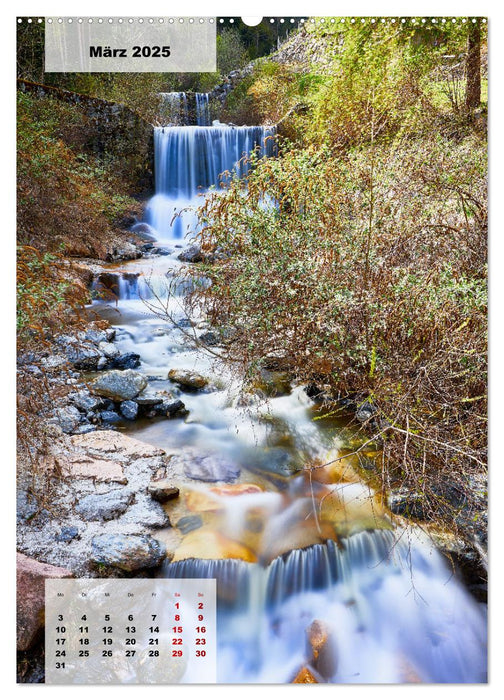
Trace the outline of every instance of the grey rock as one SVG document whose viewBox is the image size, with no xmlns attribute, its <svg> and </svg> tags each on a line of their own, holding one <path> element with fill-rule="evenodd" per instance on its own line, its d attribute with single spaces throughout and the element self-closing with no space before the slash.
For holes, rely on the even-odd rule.
<svg viewBox="0 0 504 700">
<path fill-rule="evenodd" d="M 419 520 L 425 520 L 425 513 L 423 504 L 424 500 L 421 494 L 415 491 L 411 491 L 406 488 L 401 487 L 390 492 L 387 498 L 387 504 L 392 513 L 408 518 Z"/>
<path fill-rule="evenodd" d="M 375 416 L 378 410 L 370 403 L 366 401 L 360 406 L 358 408 L 355 415 L 356 419 L 360 422 L 365 422 L 369 420 Z"/>
<path fill-rule="evenodd" d="M 143 392 L 136 397 L 136 401 L 139 406 L 143 406 L 147 407 L 151 406 L 155 406 L 163 402 L 163 395 L 144 393 Z"/>
<path fill-rule="evenodd" d="M 64 351 L 68 360 L 76 369 L 90 371 L 96 370 L 102 355 L 98 349 L 94 345 L 77 343 L 79 344 L 69 344 Z"/>
<path fill-rule="evenodd" d="M 199 336 L 199 341 L 205 345 L 210 346 L 214 346 L 218 345 L 220 341 L 218 334 L 212 331 L 208 331 Z"/>
<path fill-rule="evenodd" d="M 111 520 L 123 514 L 134 501 L 134 492 L 128 489 L 119 489 L 102 494 L 91 494 L 82 498 L 74 509 L 80 514 L 82 518 L 89 521 L 94 520 Z"/>
<path fill-rule="evenodd" d="M 92 539 L 92 559 L 93 563 L 115 567 L 125 571 L 130 572 L 146 568 L 158 567 L 166 557 L 166 548 L 164 544 L 148 535 L 111 535 L 104 534 L 96 536 Z"/>
<path fill-rule="evenodd" d="M 69 397 L 72 402 L 79 410 L 88 412 L 90 411 L 94 411 L 102 405 L 102 400 L 98 397 L 92 395 L 87 391 L 83 390 L 69 395 Z"/>
<path fill-rule="evenodd" d="M 107 342 L 107 333 L 105 330 L 101 330 L 90 328 L 84 334 L 84 338 L 89 341 L 97 345 L 102 342 Z"/>
<path fill-rule="evenodd" d="M 103 356 L 98 361 L 96 369 L 99 371 L 105 370 L 105 369 L 109 368 L 110 362 L 110 361 L 107 357 Z"/>
<path fill-rule="evenodd" d="M 138 404 L 134 401 L 128 400 L 120 403 L 120 411 L 123 417 L 129 420 L 135 420 L 138 414 Z"/>
<path fill-rule="evenodd" d="M 56 541 L 61 542 L 69 542 L 78 537 L 79 533 L 77 527 L 71 526 L 64 526 L 61 530 L 55 537 Z"/>
<path fill-rule="evenodd" d="M 180 400 L 175 400 L 173 401 L 165 401 L 159 405 L 155 407 L 155 411 L 157 415 L 165 416 L 170 418 L 175 417 L 181 417 L 186 415 L 190 412 L 186 408 L 184 403 Z"/>
<path fill-rule="evenodd" d="M 111 366 L 115 369 L 133 369 L 137 368 L 140 364 L 140 355 L 133 352 L 128 352 L 130 353 L 125 353 L 114 358 L 111 358 L 110 362 Z"/>
<path fill-rule="evenodd" d="M 188 262 L 192 263 L 201 262 L 203 258 L 200 247 L 196 245 L 190 246 L 178 255 L 178 259 L 184 262 Z"/>
<path fill-rule="evenodd" d="M 93 381 L 92 385 L 92 389 L 97 395 L 113 399 L 115 401 L 121 401 L 134 399 L 147 385 L 147 381 L 144 375 L 129 369 L 123 371 L 115 370 L 111 370 L 104 373 Z"/>
<path fill-rule="evenodd" d="M 97 430 L 97 426 L 89 423 L 85 423 L 80 425 L 72 432 L 77 435 L 82 434 L 86 434 Z"/>
<path fill-rule="evenodd" d="M 100 417 L 102 421 L 102 422 L 111 423 L 117 422 L 121 420 L 121 417 L 117 412 L 113 411 L 103 411 L 100 413 Z"/>
<path fill-rule="evenodd" d="M 112 343 L 105 341 L 101 341 L 98 346 L 99 350 L 108 358 L 114 358 L 120 355 L 120 351 L 118 347 Z"/>
<path fill-rule="evenodd" d="M 49 356 L 41 360 L 41 365 L 46 371 L 61 370 L 68 365 L 68 361 L 66 357 L 62 355 L 49 355 Z"/>
<path fill-rule="evenodd" d="M 121 523 L 131 523 L 149 528 L 164 528 L 170 525 L 169 517 L 159 502 L 155 502 L 146 494 L 137 494 L 136 502 L 131 506 L 121 519 Z"/>
<path fill-rule="evenodd" d="M 18 522 L 29 521 L 38 513 L 38 507 L 36 501 L 28 495 L 27 490 L 18 490 L 16 498 L 16 513 Z"/>
<path fill-rule="evenodd" d="M 41 369 L 36 365 L 25 365 L 24 367 L 25 371 L 26 371 L 35 376 L 42 376 L 43 373 Z"/>
<path fill-rule="evenodd" d="M 55 417 L 50 421 L 59 425 L 64 433 L 69 434 L 73 433 L 77 428 L 81 422 L 82 416 L 78 409 L 73 404 L 56 409 L 54 413 Z"/>
</svg>

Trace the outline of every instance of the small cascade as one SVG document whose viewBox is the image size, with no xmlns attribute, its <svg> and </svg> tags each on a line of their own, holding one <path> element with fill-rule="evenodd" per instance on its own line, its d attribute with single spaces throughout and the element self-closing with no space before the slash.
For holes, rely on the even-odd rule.
<svg viewBox="0 0 504 700">
<path fill-rule="evenodd" d="M 145 274 L 124 272 L 120 273 L 103 272 L 98 274 L 93 282 L 92 287 L 96 297 L 104 301 L 159 300 L 165 300 L 172 297 L 182 297 L 194 290 L 194 282 L 191 278 L 183 279 L 173 274 Z M 204 280 L 199 281 L 202 285 Z"/>
<path fill-rule="evenodd" d="M 156 194 L 149 202 L 146 212 L 147 223 L 157 232 L 159 239 L 168 240 L 184 237 L 188 231 L 195 232 L 198 224 L 194 209 L 198 204 L 198 196 L 213 186 L 219 186 L 222 174 L 234 170 L 242 178 L 250 168 L 243 158 L 256 149 L 260 157 L 275 155 L 274 127 L 250 126 L 236 127 L 220 126 L 158 127 L 155 131 Z"/>
<path fill-rule="evenodd" d="M 198 126 L 211 126 L 210 105 L 209 101 L 210 93 L 195 93 L 196 107 L 196 118 Z"/>
<path fill-rule="evenodd" d="M 189 118 L 189 108 L 186 92 L 169 92 L 167 93 L 160 93 L 161 103 L 161 115 L 162 123 L 166 124 L 181 125 L 186 125 L 190 123 Z"/>
<path fill-rule="evenodd" d="M 413 680 L 427 682 L 484 682 L 486 662 L 485 648 L 486 630 L 484 613 L 463 589 L 439 555 L 418 532 L 379 531 L 357 533 L 338 544 L 332 541 L 290 553 L 273 561 L 268 567 L 232 560 L 187 560 L 165 565 L 162 575 L 172 578 L 216 578 L 218 594 L 218 681 L 224 683 L 290 683 L 303 667 L 308 669 L 319 682 L 348 683 L 399 683 Z M 314 655 L 313 630 L 326 637 L 322 649 Z"/>
</svg>

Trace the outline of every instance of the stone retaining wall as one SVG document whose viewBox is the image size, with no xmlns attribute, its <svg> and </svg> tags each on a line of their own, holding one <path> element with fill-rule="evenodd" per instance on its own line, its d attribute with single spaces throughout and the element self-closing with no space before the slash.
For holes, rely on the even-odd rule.
<svg viewBox="0 0 504 700">
<path fill-rule="evenodd" d="M 154 155 L 153 126 L 125 105 L 68 91 L 53 87 L 18 79 L 18 88 L 24 92 L 28 92 L 38 97 L 49 97 L 77 106 L 89 120 L 89 140 L 86 146 L 95 153 L 112 157 L 117 161 L 117 170 L 136 182 L 141 190 L 151 190 L 154 186 Z"/>
</svg>

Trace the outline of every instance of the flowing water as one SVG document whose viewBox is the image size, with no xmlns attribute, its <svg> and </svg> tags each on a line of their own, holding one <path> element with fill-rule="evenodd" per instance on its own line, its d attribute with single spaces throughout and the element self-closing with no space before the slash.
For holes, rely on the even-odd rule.
<svg viewBox="0 0 504 700">
<path fill-rule="evenodd" d="M 355 435 L 333 420 L 315 420 L 323 416 L 301 387 L 283 387 L 271 396 L 243 393 L 241 385 L 218 357 L 218 346 L 209 353 L 195 346 L 193 340 L 208 330 L 204 318 L 188 317 L 183 301 L 193 283 L 176 279 L 182 263 L 176 257 L 187 243 L 186 234 L 197 230 L 197 218 L 192 208 L 210 187 L 219 185 L 221 173 L 234 169 L 241 175 L 248 167 L 239 161 L 255 147 L 264 157 L 274 154 L 271 128 L 231 126 L 162 126 L 155 131 L 156 193 L 146 208 L 146 221 L 164 254 L 110 267 L 105 274 L 115 299 L 96 303 L 96 309 L 116 326 L 119 350 L 141 354 L 141 371 L 150 378 L 149 392 L 176 391 L 190 413 L 184 418 L 146 418 L 118 427 L 187 461 L 210 456 L 210 467 L 239 474 L 235 484 L 180 482 L 180 498 L 166 506 L 177 533 L 174 561 L 164 565 L 161 576 L 180 578 L 212 577 L 218 579 L 218 682 L 290 682 L 296 679 L 339 683 L 450 682 L 484 682 L 486 675 L 486 610 L 470 597 L 440 554 L 420 531 L 395 527 L 380 498 L 362 478 L 357 458 L 345 457 L 357 444 Z M 201 392 L 177 390 L 167 378 L 168 370 L 175 368 L 197 371 L 211 381 Z M 179 111 L 185 103 L 181 93 L 168 99 Z M 155 534 L 170 542 L 175 529 Z"/>
</svg>

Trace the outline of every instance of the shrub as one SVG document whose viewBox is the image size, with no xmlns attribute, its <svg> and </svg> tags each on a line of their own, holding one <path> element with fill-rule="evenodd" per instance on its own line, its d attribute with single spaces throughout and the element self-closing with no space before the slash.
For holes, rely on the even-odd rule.
<svg viewBox="0 0 504 700">
<path fill-rule="evenodd" d="M 486 357 L 486 143 L 475 133 L 458 141 L 425 132 L 421 138 L 402 137 L 389 144 L 364 146 L 336 159 L 327 148 L 290 149 L 279 158 L 255 162 L 246 184 L 235 179 L 226 191 L 210 198 L 200 212 L 206 227 L 201 235 L 204 248 L 226 250 L 231 256 L 204 269 L 212 284 L 194 295 L 193 302 L 203 302 L 212 323 L 234 328 L 228 357 L 240 358 L 243 374 L 253 380 L 258 367 L 273 363 L 289 368 L 299 382 L 314 382 L 331 396 L 348 397 L 357 404 L 371 401 L 378 411 L 374 424 L 384 444 L 385 483 L 401 480 L 425 493 L 425 511 L 454 519 L 442 493 L 448 473 L 453 480 L 485 465 Z"/>
</svg>

